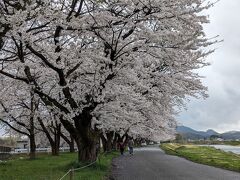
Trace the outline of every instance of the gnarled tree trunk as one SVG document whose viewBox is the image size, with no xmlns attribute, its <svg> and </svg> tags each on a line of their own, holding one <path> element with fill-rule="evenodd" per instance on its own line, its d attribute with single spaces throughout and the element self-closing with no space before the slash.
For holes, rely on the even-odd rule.
<svg viewBox="0 0 240 180">
<path fill-rule="evenodd" d="M 99 132 L 91 127 L 91 123 L 92 117 L 91 112 L 89 109 L 93 108 L 91 107 L 89 108 L 84 108 L 81 114 L 78 115 L 73 118 L 74 123 L 74 127 L 69 121 L 63 119 L 63 117 L 60 117 L 60 120 L 66 129 L 71 135 L 74 139 L 77 145 L 78 151 L 78 158 L 79 162 L 82 161 L 95 161 L 97 158 L 97 145 L 99 142 Z"/>
<path fill-rule="evenodd" d="M 103 134 L 100 135 L 103 145 L 104 152 L 110 152 L 111 151 L 113 147 L 113 142 L 112 144 L 114 133 L 115 132 L 108 132 L 110 133 L 106 133 L 107 139 L 105 138 Z"/>
<path fill-rule="evenodd" d="M 35 139 L 35 135 L 36 134 L 32 133 L 29 135 L 30 145 L 30 151 L 29 155 L 30 159 L 35 159 L 36 157 L 36 148 Z"/>
<path fill-rule="evenodd" d="M 80 140 L 79 143 L 77 143 L 79 147 L 78 148 L 78 160 L 81 161 L 88 161 L 92 162 L 96 160 L 97 158 L 97 144 L 99 139 L 97 137 L 93 137 L 90 139 L 89 137 L 88 141 L 84 141 L 86 142 Z"/>
</svg>

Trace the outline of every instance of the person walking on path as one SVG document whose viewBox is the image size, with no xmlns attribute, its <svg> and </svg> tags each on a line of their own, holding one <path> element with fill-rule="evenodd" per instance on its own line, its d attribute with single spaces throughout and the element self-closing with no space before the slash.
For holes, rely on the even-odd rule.
<svg viewBox="0 0 240 180">
<path fill-rule="evenodd" d="M 123 141 L 120 141 L 119 143 L 119 147 L 121 155 L 123 155 L 125 147 L 125 145 Z"/>
<path fill-rule="evenodd" d="M 132 155 L 133 155 L 133 150 L 134 142 L 132 137 L 128 142 L 129 154 Z"/>
</svg>

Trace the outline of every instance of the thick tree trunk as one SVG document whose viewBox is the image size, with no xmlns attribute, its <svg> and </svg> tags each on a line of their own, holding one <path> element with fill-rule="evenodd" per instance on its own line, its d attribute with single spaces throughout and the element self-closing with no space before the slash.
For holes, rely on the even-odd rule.
<svg viewBox="0 0 240 180">
<path fill-rule="evenodd" d="M 78 149 L 78 158 L 79 162 L 85 162 L 83 161 L 91 162 L 96 160 L 97 158 L 97 144 L 99 144 L 99 136 L 98 132 L 94 131 L 90 126 L 86 127 L 81 126 L 81 128 L 77 129 L 80 131 L 76 131 L 71 133 L 71 134 L 75 141 Z"/>
<path fill-rule="evenodd" d="M 106 152 L 107 150 L 107 140 L 102 133 L 101 133 L 100 137 L 102 142 L 103 147 L 103 151 Z"/>
<path fill-rule="evenodd" d="M 61 129 L 61 124 L 56 123 L 56 127 L 54 127 L 54 132 L 53 130 L 54 134 L 54 140 L 52 146 L 51 144 L 52 148 L 52 155 L 57 156 L 59 155 L 60 139 Z"/>
<path fill-rule="evenodd" d="M 59 144 L 56 143 L 58 142 L 53 141 L 55 142 L 50 143 L 51 147 L 52 156 L 58 156 L 59 154 Z"/>
<path fill-rule="evenodd" d="M 36 150 L 35 135 L 34 117 L 35 111 L 35 103 L 34 94 L 32 90 L 31 89 L 30 95 L 31 93 L 31 108 L 30 106 L 31 110 L 30 121 L 30 126 L 28 130 L 29 132 L 30 148 L 30 155 L 29 153 L 30 159 L 35 159 L 36 157 Z"/>
<path fill-rule="evenodd" d="M 115 133 L 112 145 L 112 149 L 117 150 L 118 149 L 117 144 L 120 138 L 120 135 L 117 133 Z"/>
<path fill-rule="evenodd" d="M 127 144 L 129 138 L 128 134 L 125 134 L 122 138 L 123 141 L 124 139 L 124 144 Z"/>
<path fill-rule="evenodd" d="M 30 159 L 35 159 L 36 157 L 36 148 L 35 139 L 35 135 L 34 134 L 30 134 L 29 136 L 30 144 L 30 154 L 29 155 Z"/>
<path fill-rule="evenodd" d="M 58 156 L 59 154 L 59 152 L 55 146 L 51 146 L 52 152 L 52 156 Z"/>
<path fill-rule="evenodd" d="M 52 145 L 51 144 L 52 154 L 54 156 L 58 156 L 59 154 L 59 144 L 55 143 Z"/>
<path fill-rule="evenodd" d="M 115 139 L 113 140 L 114 132 L 108 132 L 110 133 L 106 133 L 107 139 L 106 139 L 102 133 L 100 136 L 100 137 L 102 141 L 103 147 L 104 152 L 110 152 L 113 148 L 113 142 L 114 140 L 116 141 L 116 139 L 114 138 Z M 117 143 L 115 141 L 116 145 Z"/>
<path fill-rule="evenodd" d="M 70 135 L 71 140 L 69 144 L 70 149 L 70 153 L 74 153 L 75 152 L 74 145 L 74 138 Z"/>
<path fill-rule="evenodd" d="M 82 142 L 81 141 L 80 146 L 78 152 L 78 158 L 79 162 L 84 161 L 88 161 L 92 162 L 96 160 L 97 158 L 97 144 L 96 139 L 92 139 L 92 141 L 84 142 L 86 143 Z"/>
<path fill-rule="evenodd" d="M 77 143 L 78 145 L 78 160 L 81 161 L 95 161 L 97 158 L 97 146 L 99 142 L 99 132 L 96 130 L 92 129 L 91 124 L 92 117 L 91 112 L 91 108 L 85 108 L 80 115 L 74 118 L 75 125 L 78 131 Z"/>
<path fill-rule="evenodd" d="M 114 133 L 115 132 L 108 132 L 110 133 L 106 133 L 107 137 L 106 150 L 108 152 L 110 152 L 112 149 L 112 144 Z"/>
<path fill-rule="evenodd" d="M 112 149 L 112 144 L 111 140 L 107 140 L 106 148 L 106 152 L 110 152 Z"/>
<path fill-rule="evenodd" d="M 75 141 L 77 145 L 78 149 L 78 158 L 79 162 L 82 161 L 95 161 L 97 157 L 97 145 L 99 142 L 99 132 L 91 127 L 91 123 L 92 117 L 91 113 L 92 107 L 88 107 L 84 109 L 83 109 L 82 113 L 78 115 L 73 118 L 74 123 L 74 127 L 69 121 L 63 119 L 63 117 L 60 117 L 60 120 L 68 132 L 71 134 Z"/>
</svg>

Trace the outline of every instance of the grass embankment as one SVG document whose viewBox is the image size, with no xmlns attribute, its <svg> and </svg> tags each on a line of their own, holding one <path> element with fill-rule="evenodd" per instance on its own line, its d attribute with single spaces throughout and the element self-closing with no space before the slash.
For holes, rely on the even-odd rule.
<svg viewBox="0 0 240 180">
<path fill-rule="evenodd" d="M 0 179 L 7 180 L 57 180 L 61 178 L 69 169 L 81 167 L 87 164 L 80 163 L 76 163 L 77 155 L 76 153 L 64 153 L 59 156 L 52 156 L 44 154 L 38 156 L 37 160 L 31 160 L 24 158 L 18 157 L 18 159 L 14 159 L 4 163 L 0 163 Z M 112 159 L 118 155 L 117 151 L 108 154 L 100 156 L 100 161 L 97 161 L 97 163 L 87 168 L 76 171 L 73 175 L 74 179 L 89 180 L 103 180 L 108 175 L 111 165 Z M 63 179 L 69 179 L 69 174 L 68 176 Z"/>
<path fill-rule="evenodd" d="M 178 156 L 183 157 L 194 162 L 195 162 L 208 165 L 226 169 L 240 172 L 240 156 L 233 153 L 221 151 L 212 147 L 199 146 L 191 145 L 184 145 L 168 143 L 169 144 L 162 144 L 161 147 L 167 154 L 175 155 Z"/>
</svg>

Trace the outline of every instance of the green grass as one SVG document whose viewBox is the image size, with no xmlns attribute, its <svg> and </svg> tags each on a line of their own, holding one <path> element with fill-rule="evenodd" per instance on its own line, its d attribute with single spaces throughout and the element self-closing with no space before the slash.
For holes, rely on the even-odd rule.
<svg viewBox="0 0 240 180">
<path fill-rule="evenodd" d="M 162 144 L 161 147 L 167 154 L 169 154 L 178 156 L 183 157 L 194 162 L 195 162 L 208 165 L 226 169 L 234 171 L 240 172 L 240 156 L 233 153 L 221 151 L 216 149 L 212 147 L 197 146 L 191 145 L 184 145 L 168 143 L 166 144 Z"/>
<path fill-rule="evenodd" d="M 35 160 L 28 160 L 25 156 L 21 157 L 17 157 L 17 159 L 10 160 L 4 163 L 0 163 L 0 179 L 3 180 L 57 180 L 63 176 L 67 171 L 73 167 L 76 168 L 84 166 L 85 164 L 76 162 L 77 157 L 76 153 L 64 153 L 56 157 L 44 154 L 38 155 L 38 158 Z M 100 160 L 95 164 L 90 167 L 77 171 L 73 175 L 74 179 L 89 180 L 101 180 L 105 178 L 108 174 L 111 166 L 112 158 L 116 157 L 118 154 L 117 152 L 113 152 L 108 154 L 100 156 Z M 69 174 L 68 176 L 64 179 L 69 179 Z"/>
</svg>

